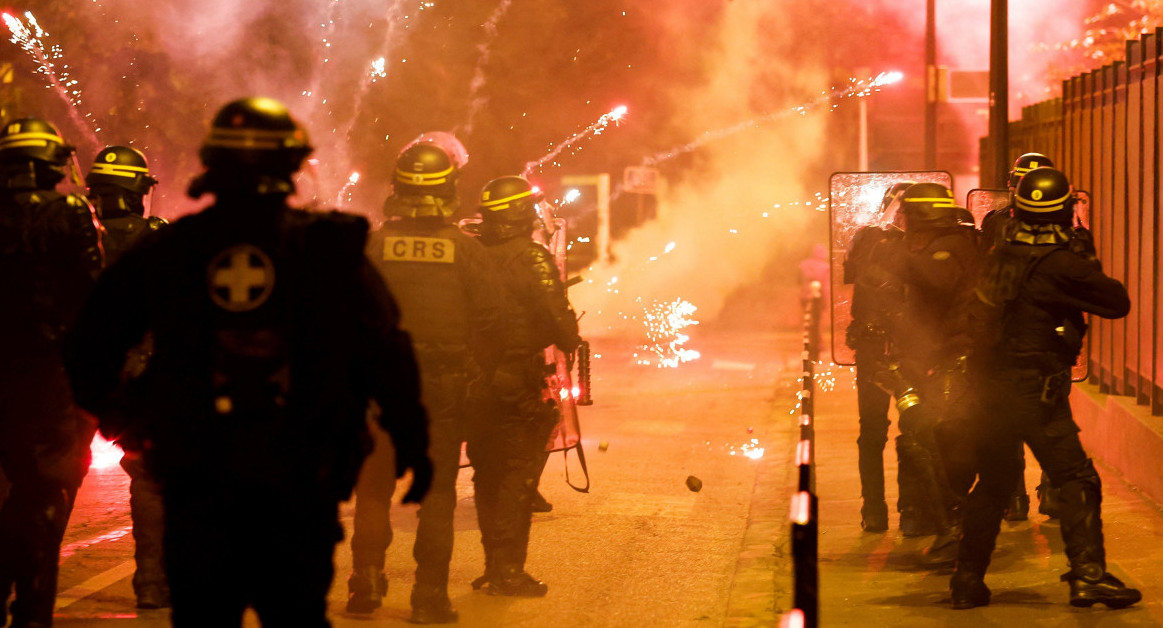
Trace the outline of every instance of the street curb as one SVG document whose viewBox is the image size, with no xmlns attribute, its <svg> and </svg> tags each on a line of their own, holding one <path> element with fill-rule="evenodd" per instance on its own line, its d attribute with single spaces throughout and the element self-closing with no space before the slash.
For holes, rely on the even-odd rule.
<svg viewBox="0 0 1163 628">
<path fill-rule="evenodd" d="M 1137 405 L 1133 397 L 1104 394 L 1096 386 L 1088 384 L 1074 384 L 1070 398 L 1074 418 L 1081 430 L 1080 438 L 1087 452 L 1094 458 L 1121 473 L 1125 481 L 1134 486 L 1144 495 L 1158 504 L 1163 504 L 1163 417 L 1152 416 L 1147 406 Z"/>
</svg>

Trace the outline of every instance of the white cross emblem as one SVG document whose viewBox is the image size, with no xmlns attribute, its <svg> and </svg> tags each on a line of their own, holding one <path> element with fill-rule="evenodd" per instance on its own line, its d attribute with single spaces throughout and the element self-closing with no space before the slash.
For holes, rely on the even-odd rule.
<svg viewBox="0 0 1163 628">
<path fill-rule="evenodd" d="M 243 312 L 252 310 L 263 304 L 271 294 L 275 279 L 274 265 L 268 256 L 259 248 L 249 244 L 239 244 L 225 250 L 214 257 L 208 268 L 208 285 L 211 298 L 218 307 L 234 312 Z"/>
</svg>

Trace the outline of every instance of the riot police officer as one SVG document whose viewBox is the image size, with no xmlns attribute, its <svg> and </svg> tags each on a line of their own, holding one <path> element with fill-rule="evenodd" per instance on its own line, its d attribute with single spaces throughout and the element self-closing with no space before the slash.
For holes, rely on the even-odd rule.
<svg viewBox="0 0 1163 628">
<path fill-rule="evenodd" d="M 550 251 L 532 239 L 541 193 L 521 176 L 506 176 L 488 182 L 480 194 L 481 238 L 512 299 L 508 343 L 495 364 L 486 367 L 479 389 L 478 411 L 469 423 L 468 454 L 474 469 L 475 496 L 485 558 L 485 574 L 472 584 L 492 595 L 542 596 L 549 587 L 524 571 L 531 523 L 531 490 L 540 474 L 548 438 L 559 417 L 555 406 L 542 394 L 546 385 L 544 349 L 552 343 L 568 355 L 579 345 L 578 325 Z"/>
<path fill-rule="evenodd" d="M 145 199 L 158 181 L 152 175 L 145 155 L 136 149 L 125 146 L 109 146 L 98 153 L 85 180 L 88 190 L 88 197 L 94 205 L 104 231 L 103 240 L 107 265 L 111 265 L 130 247 L 143 236 L 162 227 L 167 222 L 159 217 L 146 215 Z M 147 609 L 165 608 L 169 606 L 169 592 L 162 561 L 163 514 L 160 487 L 146 470 L 138 444 L 127 440 L 121 443 L 124 452 L 120 464 L 130 478 L 130 501 L 135 547 L 134 555 L 136 566 L 133 582 L 138 608 Z M 128 376 L 140 375 L 146 364 L 151 350 L 148 341 L 133 350 L 128 366 Z"/>
<path fill-rule="evenodd" d="M 891 331 L 893 366 L 890 381 L 896 380 L 900 433 L 896 445 L 901 472 L 915 473 L 936 526 L 936 538 L 926 552 L 925 561 L 934 564 L 953 561 L 960 529 L 961 496 L 970 488 L 963 479 L 958 480 L 960 488 L 955 490 L 952 478 L 964 478 L 965 473 L 950 473 L 953 460 L 964 460 L 970 454 L 956 450 L 957 436 L 967 430 L 969 414 L 958 414 L 970 406 L 967 365 L 970 326 L 963 312 L 977 279 L 979 267 L 978 253 L 972 228 L 961 224 L 961 209 L 955 205 L 950 189 L 937 183 L 915 183 L 901 194 L 901 208 L 905 221 L 905 253 L 902 274 L 905 297 L 902 310 Z"/>
<path fill-rule="evenodd" d="M 420 140 L 403 150 L 396 161 L 392 194 L 384 204 L 385 223 L 370 236 L 367 250 L 399 302 L 402 326 L 413 338 L 421 379 L 422 400 L 429 413 L 429 452 L 434 464 L 433 486 L 421 504 L 413 554 L 417 562 L 416 579 L 411 596 L 414 624 L 447 623 L 458 619 L 448 597 L 448 577 L 454 537 L 453 520 L 464 427 L 465 401 L 469 382 L 479 374 L 478 361 L 486 361 L 497 350 L 490 346 L 504 335 L 503 294 L 481 243 L 449 222 L 459 205 L 456 184 L 462 164 L 455 163 L 452 155 L 436 143 Z M 349 612 L 369 612 L 379 606 L 387 585 L 383 572 L 386 550 L 391 540 L 389 510 L 394 481 L 389 443 L 374 450 L 357 484 L 354 529 L 352 539 L 353 573 L 349 581 Z"/>
<path fill-rule="evenodd" d="M 988 251 L 995 246 L 1003 243 L 1006 235 L 1006 231 L 1014 216 L 1014 210 L 1012 197 L 1021 178 L 1031 170 L 1040 167 L 1054 167 L 1052 160 L 1042 153 L 1031 152 L 1020 155 L 1015 161 L 1008 175 L 1007 186 L 1011 195 L 1011 204 L 1003 209 L 989 211 L 983 218 L 981 228 L 981 243 L 984 251 Z"/>
<path fill-rule="evenodd" d="M 1054 167 L 1052 160 L 1042 153 L 1030 152 L 1017 157 L 1008 177 L 1007 184 L 1011 197 L 1011 203 L 1005 208 L 988 212 L 983 219 L 981 229 L 981 242 L 983 251 L 987 252 L 994 247 L 1004 244 L 1007 233 L 1014 228 L 1014 209 L 1013 196 L 1021 178 L 1033 169 L 1041 167 Z M 1015 479 L 1015 492 L 1007 506 L 1004 518 L 1008 521 L 1027 521 L 1030 504 L 1029 496 L 1026 490 L 1024 475 L 1025 469 L 1025 453 L 1022 447 L 1021 456 L 1021 467 Z M 1039 505 L 1038 512 L 1055 519 L 1058 515 L 1058 493 L 1052 486 L 1047 475 L 1043 470 L 1040 482 L 1036 489 Z"/>
<path fill-rule="evenodd" d="M 1021 177 L 1015 195 L 1015 228 L 991 255 L 979 295 L 988 322 L 982 343 L 992 340 L 984 357 L 985 434 L 981 446 L 980 478 L 969 497 L 956 570 L 951 580 L 953 608 L 962 609 L 989 604 L 990 593 L 983 580 L 989 564 L 1017 462 L 1004 453 L 1024 440 L 1061 494 L 1061 530 L 1071 570 L 1061 578 L 1070 584 L 1070 604 L 1087 608 L 1098 602 L 1117 609 L 1138 602 L 1142 595 L 1107 572 L 1100 510 L 1102 482 L 1081 445 L 1070 407 L 1071 369 L 1079 352 L 1086 327 L 1084 312 L 1107 318 L 1125 317 L 1131 305 L 1123 284 L 1104 274 L 1089 239 L 1072 231 L 1074 197 L 1067 176 L 1052 168 L 1035 168 Z"/>
<path fill-rule="evenodd" d="M 888 511 L 885 499 L 884 472 L 884 453 L 889 427 L 888 411 L 890 395 L 876 384 L 876 376 L 886 359 L 889 326 L 893 312 L 903 297 L 899 268 L 895 267 L 903 250 L 903 231 L 890 224 L 884 227 L 873 224 L 859 228 L 853 236 L 844 264 L 844 283 L 853 285 L 851 321 L 846 334 L 846 343 L 854 352 L 859 420 L 858 459 L 862 493 L 861 526 L 866 532 L 882 532 L 888 530 Z M 906 473 L 898 473 L 898 509 L 901 514 L 901 526 L 905 536 L 917 536 L 924 532 L 928 520 L 920 515 L 921 496 Z M 886 189 L 879 215 L 886 217 L 896 212 L 901 195 L 913 182 L 901 182 Z"/>
<path fill-rule="evenodd" d="M 205 170 L 189 187 L 192 197 L 214 194 L 214 204 L 146 237 L 103 273 L 71 337 L 67 359 L 79 403 L 100 417 L 103 432 L 131 435 L 141 443 L 149 470 L 161 482 L 165 513 L 165 559 L 175 626 L 237 625 L 246 607 L 253 607 L 265 625 L 327 626 L 326 597 L 333 576 L 332 553 L 343 532 L 337 518 L 338 502 L 349 498 L 367 448 L 366 408 L 372 398 L 384 409 L 380 420 L 397 445 L 397 471 L 413 470 L 413 484 L 404 502 L 421 500 L 430 480 L 425 413 L 419 399 L 418 377 L 408 335 L 399 329 L 395 302 L 363 253 L 368 228 L 365 219 L 337 212 L 313 213 L 289 208 L 286 198 L 294 191 L 293 176 L 312 149 L 305 133 L 282 104 L 267 98 L 248 98 L 226 104 L 214 118 L 200 154 Z M 121 372 L 127 353 L 149 332 L 156 346 L 145 373 L 122 384 Z"/>
<path fill-rule="evenodd" d="M 71 326 L 103 263 L 99 227 L 90 204 L 82 197 L 55 192 L 73 153 L 53 124 L 39 118 L 22 118 L 0 126 L 0 293 L 5 295 L 7 306 L 0 309 L 0 458 L 0 465 L 12 488 L 0 507 L 0 625 L 6 620 L 6 601 L 14 584 L 16 595 L 12 608 L 13 626 L 51 625 L 57 584 L 59 551 L 76 493 L 89 466 L 89 446 L 96 427 L 77 411 L 62 362 L 61 343 L 65 331 Z"/>
</svg>

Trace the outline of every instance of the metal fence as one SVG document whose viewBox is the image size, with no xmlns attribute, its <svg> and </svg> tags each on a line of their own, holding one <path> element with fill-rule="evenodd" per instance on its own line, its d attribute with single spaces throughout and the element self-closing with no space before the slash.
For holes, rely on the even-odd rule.
<svg viewBox="0 0 1163 628">
<path fill-rule="evenodd" d="M 1163 415 L 1163 312 L 1158 291 L 1163 234 L 1160 203 L 1163 185 L 1160 173 L 1160 98 L 1163 88 L 1163 28 L 1127 42 L 1126 59 L 1063 81 L 1063 96 L 1024 108 L 1021 120 L 1011 123 L 1009 153 L 1012 159 L 1028 151 L 1046 154 L 1068 175 L 1077 190 L 1088 190 L 1092 197 L 1090 220 L 1103 270 L 1126 285 L 1133 305 L 1128 318 L 1111 321 L 1093 317 L 1088 337 L 1090 381 L 1106 393 L 1133 396 L 1139 404 L 1150 406 L 1152 414 Z M 989 148 L 989 138 L 982 140 L 983 148 Z"/>
</svg>

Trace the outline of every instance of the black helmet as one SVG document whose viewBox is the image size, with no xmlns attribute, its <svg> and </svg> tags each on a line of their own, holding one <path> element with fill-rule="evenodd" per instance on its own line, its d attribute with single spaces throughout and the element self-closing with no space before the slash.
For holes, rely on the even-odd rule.
<svg viewBox="0 0 1163 628">
<path fill-rule="evenodd" d="M 50 122 L 37 118 L 22 118 L 7 123 L 0 132 L 0 161 L 6 162 L 35 160 L 62 167 L 68 162 L 76 148 L 65 143 L 58 129 Z"/>
<path fill-rule="evenodd" d="M 292 117 L 288 109 L 280 102 L 271 98 L 254 97 L 234 101 L 224 106 L 213 119 L 209 133 L 200 150 L 200 158 L 207 172 L 192 184 L 190 194 L 196 197 L 207 191 L 224 191 L 264 194 L 291 194 L 294 190 L 292 176 L 301 166 L 303 161 L 313 150 L 305 131 Z"/>
<path fill-rule="evenodd" d="M 536 206 L 542 199 L 541 191 L 522 176 L 507 176 L 491 180 L 481 191 L 480 210 L 483 220 L 487 223 L 531 224 L 538 217 Z"/>
<path fill-rule="evenodd" d="M 459 170 L 447 150 L 431 142 L 423 141 L 412 144 L 403 150 L 397 159 L 393 180 L 393 195 L 385 202 L 384 211 L 387 216 L 419 217 L 432 216 L 450 217 L 458 207 L 456 186 Z"/>
<path fill-rule="evenodd" d="M 947 187 L 939 183 L 921 182 L 910 186 L 900 195 L 901 209 L 904 215 L 906 231 L 911 232 L 938 229 L 957 226 L 959 221 L 958 208 L 954 200 L 952 191 Z"/>
<path fill-rule="evenodd" d="M 902 220 L 902 213 L 900 210 L 900 199 L 904 191 L 914 184 L 914 181 L 900 181 L 887 188 L 883 196 L 879 210 L 880 214 L 879 216 L 881 227 L 893 226 L 899 228 L 904 228 L 901 224 Z"/>
<path fill-rule="evenodd" d="M 150 173 L 147 160 L 144 154 L 134 148 L 122 146 L 109 146 L 97 154 L 91 169 L 86 177 L 86 183 L 92 193 L 105 188 L 119 188 L 138 195 L 146 195 L 158 182 Z"/>
<path fill-rule="evenodd" d="M 1019 220 L 1033 224 L 1071 224 L 1073 220 L 1074 199 L 1072 186 L 1064 173 L 1053 168 L 1041 167 L 1029 171 L 1020 180 L 1014 194 L 1016 214 Z"/>
<path fill-rule="evenodd" d="M 1050 159 L 1041 153 L 1031 153 L 1022 154 L 1015 162 L 1013 167 L 1010 172 L 1008 183 L 1010 189 L 1016 188 L 1021 177 L 1031 170 L 1041 167 L 1049 167 L 1053 169 L 1054 165 Z"/>
</svg>

